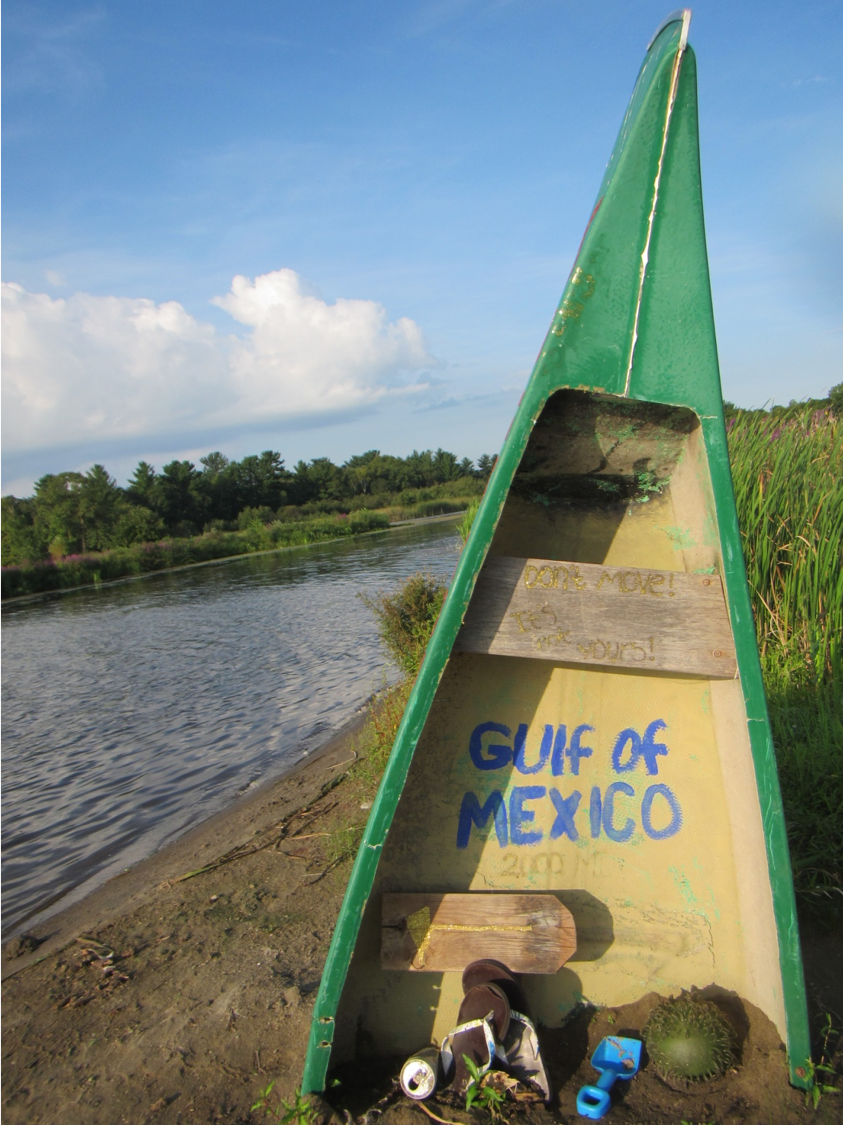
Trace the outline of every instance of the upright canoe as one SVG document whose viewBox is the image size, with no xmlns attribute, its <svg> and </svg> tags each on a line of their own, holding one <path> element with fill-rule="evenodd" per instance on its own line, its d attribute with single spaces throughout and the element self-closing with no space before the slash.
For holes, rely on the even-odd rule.
<svg viewBox="0 0 843 1125">
<path fill-rule="evenodd" d="M 730 476 L 706 252 L 700 179 L 695 58 L 687 43 L 689 11 L 667 19 L 650 44 L 571 274 L 489 483 L 418 676 L 355 862 L 316 1002 L 302 1089 L 323 1090 L 329 1067 L 353 1059 L 409 1053 L 446 1036 L 456 1023 L 461 997 L 459 966 L 420 972 L 418 963 L 397 967 L 382 950 L 382 914 L 398 895 L 468 894 L 492 923 L 506 895 L 544 893 L 560 901 L 576 922 L 577 954 L 563 967 L 523 978 L 537 1022 L 558 1027 L 580 1001 L 619 1007 L 653 991 L 666 995 L 714 984 L 749 1001 L 769 1017 L 786 1043 L 792 1083 L 806 1087 L 809 1046 L 805 997 L 787 841 Z"/>
</svg>

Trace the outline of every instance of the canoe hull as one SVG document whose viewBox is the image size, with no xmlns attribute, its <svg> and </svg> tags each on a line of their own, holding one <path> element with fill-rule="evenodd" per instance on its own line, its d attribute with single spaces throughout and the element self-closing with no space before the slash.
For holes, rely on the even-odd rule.
<svg viewBox="0 0 843 1125">
<path fill-rule="evenodd" d="M 411 1052 L 422 1042 L 441 1041 L 456 1022 L 461 995 L 459 973 L 384 972 L 380 966 L 380 905 L 384 892 L 550 892 L 559 898 L 576 919 L 578 951 L 559 973 L 524 978 L 533 1013 L 544 1026 L 559 1026 L 581 1001 L 618 1007 L 654 990 L 667 994 L 715 983 L 760 1007 L 785 1034 L 774 913 L 743 693 L 733 666 L 714 678 L 694 671 L 703 639 L 689 627 L 675 659 L 689 670 L 665 671 L 645 667 L 664 640 L 640 603 L 671 602 L 670 576 L 710 581 L 723 570 L 712 488 L 699 424 L 687 410 L 661 409 L 611 396 L 565 391 L 549 402 L 531 435 L 490 545 L 487 564 L 535 555 L 564 562 L 562 595 L 552 589 L 561 571 L 527 564 L 516 575 L 532 605 L 514 623 L 483 590 L 483 572 L 424 725 L 381 857 L 337 1017 L 334 1059 Z M 491 629 L 545 642 L 527 658 L 461 650 L 474 620 L 491 613 Z M 596 629 L 565 607 L 600 594 L 616 607 L 613 631 Z M 718 579 L 714 605 L 729 622 Z"/>
<path fill-rule="evenodd" d="M 809 1086 L 809 1034 L 787 841 L 731 484 L 707 262 L 700 181 L 695 61 L 687 42 L 689 12 L 667 22 L 648 50 L 570 277 L 488 485 L 414 687 L 350 879 L 316 1004 L 303 1089 L 323 1090 L 330 1062 L 407 1051 L 447 1033 L 456 1021 L 460 973 L 405 973 L 380 968 L 380 910 L 383 893 L 544 891 L 559 897 L 577 923 L 579 952 L 558 973 L 527 978 L 526 989 L 539 1023 L 557 1027 L 581 999 L 616 1007 L 654 990 L 666 994 L 713 984 L 753 1003 L 772 1021 L 787 1046 L 792 1083 Z M 673 593 L 680 626 L 668 629 L 661 600 Z"/>
</svg>

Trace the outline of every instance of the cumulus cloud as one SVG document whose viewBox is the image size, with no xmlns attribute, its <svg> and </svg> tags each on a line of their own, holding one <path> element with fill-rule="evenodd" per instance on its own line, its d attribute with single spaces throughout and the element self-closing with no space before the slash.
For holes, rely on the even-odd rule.
<svg viewBox="0 0 843 1125">
<path fill-rule="evenodd" d="M 427 351 L 419 326 L 407 317 L 389 323 L 385 309 L 374 301 L 339 299 L 331 305 L 308 291 L 294 271 L 284 269 L 255 278 L 235 277 L 229 293 L 213 301 L 242 326 L 236 334 L 222 335 L 214 326 L 194 318 L 179 303 L 78 294 L 58 300 L 9 282 L 2 285 L 3 415 L 4 444 L 8 453 L 101 441 L 140 438 L 165 432 L 181 434 L 351 411 L 389 394 L 400 394 L 420 386 L 419 375 L 435 362 Z"/>
</svg>

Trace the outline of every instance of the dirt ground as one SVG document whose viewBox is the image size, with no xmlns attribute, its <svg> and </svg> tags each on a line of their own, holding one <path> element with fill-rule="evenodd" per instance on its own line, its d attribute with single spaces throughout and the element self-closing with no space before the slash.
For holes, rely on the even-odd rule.
<svg viewBox="0 0 843 1125">
<path fill-rule="evenodd" d="M 251 1123 L 270 1119 L 265 1109 L 250 1109 L 270 1081 L 277 1083 L 268 1101 L 275 1110 L 300 1082 L 313 1003 L 357 839 L 345 826 L 366 820 L 358 785 L 343 779 L 353 757 L 350 729 L 298 771 L 203 825 L 174 845 L 37 929 L 32 940 L 12 941 L 3 949 L 3 1117 L 6 1125 L 72 1122 L 76 1125 L 170 1125 L 177 1122 Z M 645 1066 L 616 1101 L 607 1120 L 627 1125 L 782 1124 L 843 1122 L 843 1095 L 823 1097 L 816 1112 L 787 1084 L 783 1047 L 763 1014 L 727 999 L 724 1004 L 741 1047 L 737 1066 L 718 1082 L 687 1094 L 671 1090 Z M 638 1034 L 657 999 L 653 994 L 624 1009 L 583 1012 L 564 1029 L 541 1032 L 543 1051 L 558 1097 L 550 1108 L 530 1102 L 508 1103 L 503 1117 L 517 1125 L 547 1125 L 577 1121 L 575 1091 L 596 1077 L 587 1060 L 604 1034 Z M 420 1107 L 394 1092 L 398 1060 L 391 1069 L 348 1076 L 330 1092 L 332 1106 L 319 1102 L 320 1115 L 339 1123 L 418 1125 L 430 1120 Z M 818 1032 L 828 1012 L 837 1028 L 843 1024 L 843 944 L 839 935 L 813 926 L 802 931 L 812 1024 Z M 468 1115 L 447 1093 L 427 1104 L 436 1117 L 453 1122 L 490 1121 L 486 1110 Z M 840 1075 L 843 1061 L 838 1044 L 834 1065 Z"/>
</svg>

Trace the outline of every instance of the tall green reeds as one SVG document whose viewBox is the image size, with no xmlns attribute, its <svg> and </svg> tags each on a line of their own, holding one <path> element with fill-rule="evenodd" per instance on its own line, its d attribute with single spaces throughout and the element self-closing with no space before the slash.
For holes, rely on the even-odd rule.
<svg viewBox="0 0 843 1125">
<path fill-rule="evenodd" d="M 843 613 L 843 448 L 840 421 L 832 410 L 797 407 L 769 412 L 739 412 L 728 421 L 730 456 L 739 518 L 780 777 L 797 894 L 804 905 L 831 905 L 833 915 L 843 911 L 843 703 L 841 696 Z"/>
<path fill-rule="evenodd" d="M 729 440 L 733 477 L 747 569 L 762 657 L 772 650 L 817 684 L 840 675 L 843 631 L 843 567 L 840 560 L 843 541 L 843 449 L 840 423 L 830 410 L 807 411 L 795 408 L 782 413 L 740 412 L 729 421 Z"/>
</svg>

